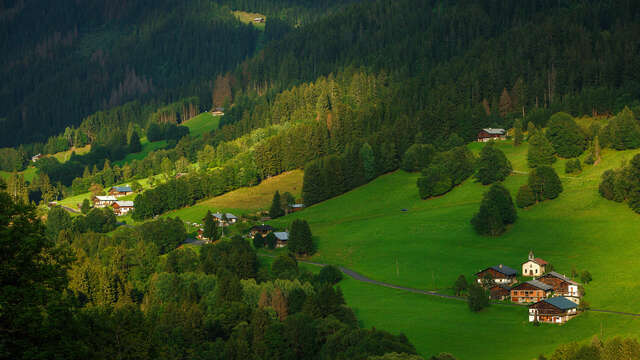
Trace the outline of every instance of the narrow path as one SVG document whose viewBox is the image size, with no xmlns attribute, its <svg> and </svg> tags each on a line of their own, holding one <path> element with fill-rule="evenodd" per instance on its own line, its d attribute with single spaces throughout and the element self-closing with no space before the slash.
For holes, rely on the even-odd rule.
<svg viewBox="0 0 640 360">
<path fill-rule="evenodd" d="M 61 205 L 60 205 L 63 209 L 69 212 L 74 213 L 80 213 L 80 210 L 77 210 L 73 208 L 67 206 Z"/>
<path fill-rule="evenodd" d="M 434 291 L 424 290 L 401 286 L 375 280 L 367 277 L 355 271 L 341 266 L 337 266 L 342 272 L 357 281 L 363 282 L 394 289 L 420 294 L 461 301 L 467 301 L 467 298 L 458 296 L 444 294 Z M 640 317 L 640 314 L 609 310 L 599 309 L 594 309 L 590 308 L 585 311 L 597 312 L 629 316 Z M 511 306 L 521 307 L 526 306 L 526 304 L 506 303 L 496 301 L 492 301 L 492 305 Z M 298 262 L 320 267 L 328 266 L 326 264 L 304 260 L 298 260 Z M 275 258 L 275 255 L 265 254 L 260 254 L 259 252 L 258 256 Z"/>
</svg>

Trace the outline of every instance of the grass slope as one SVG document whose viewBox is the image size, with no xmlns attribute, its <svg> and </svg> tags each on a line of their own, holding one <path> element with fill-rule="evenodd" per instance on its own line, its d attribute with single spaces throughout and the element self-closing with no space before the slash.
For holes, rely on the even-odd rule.
<svg viewBox="0 0 640 360">
<path fill-rule="evenodd" d="M 205 112 L 196 116 L 181 124 L 188 127 L 190 131 L 190 135 L 194 137 L 198 137 L 205 133 L 215 129 L 218 129 L 218 125 L 220 121 L 221 116 L 213 116 L 210 112 Z"/>
<path fill-rule="evenodd" d="M 18 172 L 18 174 L 22 174 L 25 180 L 29 182 L 31 182 L 35 176 L 38 169 L 33 166 L 29 166 L 28 168 L 20 172 Z M 12 172 L 2 171 L 0 171 L 0 176 L 7 181 L 12 174 Z"/>
<path fill-rule="evenodd" d="M 92 196 L 90 192 L 86 192 L 78 195 L 68 197 L 58 201 L 58 205 L 63 205 L 75 209 L 79 209 L 79 204 L 81 204 L 85 198 L 90 200 Z M 141 185 L 144 190 L 151 188 L 148 178 L 136 180 Z M 129 195 L 118 198 L 118 200 L 133 200 L 137 194 L 133 194 Z M 125 182 L 125 183 L 114 185 L 112 186 L 124 186 L 132 182 Z M 157 179 L 161 178 L 161 175 L 156 175 L 155 178 Z M 106 187 L 104 191 L 108 191 L 111 187 Z"/>
<path fill-rule="evenodd" d="M 417 175 L 400 171 L 380 177 L 369 184 L 338 197 L 275 221 L 275 225 L 283 226 L 297 217 L 308 219 L 317 242 L 318 252 L 313 260 L 346 266 L 377 280 L 424 289 L 447 289 L 459 274 L 464 274 L 469 278 L 480 269 L 502 263 L 518 269 L 530 250 L 553 264 L 558 271 L 568 274 L 573 266 L 578 270 L 589 269 L 595 281 L 586 286 L 586 301 L 596 308 L 640 313 L 640 303 L 632 300 L 640 296 L 640 282 L 636 281 L 640 264 L 632 254 L 640 251 L 640 242 L 636 241 L 636 234 L 640 233 L 640 220 L 626 205 L 604 200 L 596 191 L 603 170 L 615 167 L 635 155 L 637 151 L 606 151 L 601 164 L 596 167 L 586 166 L 584 172 L 577 176 L 564 176 L 564 159 L 554 165 L 562 179 L 565 190 L 558 199 L 542 203 L 519 213 L 519 221 L 504 235 L 497 238 L 482 237 L 475 234 L 469 222 L 477 209 L 483 193 L 488 189 L 470 179 L 445 196 L 424 201 L 418 198 L 416 185 Z M 349 304 L 355 307 L 364 323 L 399 332 L 405 332 L 421 351 L 426 354 L 465 346 L 463 339 L 470 339 L 479 332 L 505 333 L 505 323 L 513 323 L 507 332 L 512 342 L 526 341 L 532 352 L 548 351 L 551 347 L 544 345 L 549 334 L 560 336 L 561 343 L 576 338 L 585 338 L 600 331 L 600 325 L 582 318 L 564 326 L 538 331 L 525 324 L 513 327 L 527 320 L 525 308 L 505 309 L 496 307 L 488 311 L 492 316 L 470 314 L 463 303 L 451 309 L 450 301 L 424 300 L 426 305 L 404 304 L 404 298 L 386 294 L 382 296 L 379 290 L 368 291 L 368 287 L 345 292 Z M 526 172 L 526 145 L 516 148 L 508 143 L 500 143 L 500 147 L 512 161 L 514 170 Z M 608 326 L 640 335 L 640 320 L 612 316 L 607 318 Z M 500 351 L 492 347 L 480 348 L 481 341 L 475 341 L 474 351 L 458 354 L 462 359 L 513 358 L 507 355 L 495 357 L 490 355 Z M 526 182 L 528 175 L 512 175 L 504 182 L 514 196 L 518 187 Z M 442 319 L 428 319 L 418 327 L 412 325 L 415 315 L 425 313 L 442 313 Z M 459 336 L 452 336 L 436 330 L 449 326 L 448 321 Z M 580 328 L 570 333 L 576 336 L 565 337 L 568 328 Z M 473 151 L 479 151 L 481 144 L 471 144 Z M 463 318 L 468 326 L 454 325 Z M 363 285 L 345 285 L 356 288 Z M 599 317 L 588 313 L 589 318 Z"/>
<path fill-rule="evenodd" d="M 252 20 L 258 17 L 262 17 L 266 20 L 267 19 L 265 15 L 257 13 L 246 12 L 242 11 L 233 11 L 232 13 L 241 21 L 248 24 L 253 24 L 257 29 L 262 30 L 264 31 L 265 27 L 265 22 L 260 23 L 256 23 Z"/>
<path fill-rule="evenodd" d="M 134 160 L 141 160 L 145 158 L 150 152 L 163 148 L 167 145 L 167 140 L 162 140 L 154 142 L 149 142 L 146 137 L 141 138 L 142 151 L 137 153 L 131 153 L 127 155 L 124 159 L 114 162 L 114 164 L 121 166 L 128 163 L 132 162 Z"/>
<path fill-rule="evenodd" d="M 54 154 L 49 156 L 52 156 L 62 163 L 68 161 L 70 157 L 72 152 L 74 152 L 78 155 L 82 155 L 87 153 L 91 150 L 91 145 L 85 145 L 87 146 L 77 148 L 73 147 L 72 149 Z"/>
<path fill-rule="evenodd" d="M 277 189 L 280 193 L 289 192 L 297 197 L 301 194 L 303 172 L 300 170 L 294 170 L 266 179 L 256 186 L 243 188 L 200 202 L 193 206 L 166 213 L 161 216 L 168 217 L 179 217 L 184 220 L 195 222 L 199 222 L 204 216 L 208 210 L 236 212 L 236 215 L 250 211 L 254 211 L 266 209 L 270 206 L 273 196 Z"/>
</svg>

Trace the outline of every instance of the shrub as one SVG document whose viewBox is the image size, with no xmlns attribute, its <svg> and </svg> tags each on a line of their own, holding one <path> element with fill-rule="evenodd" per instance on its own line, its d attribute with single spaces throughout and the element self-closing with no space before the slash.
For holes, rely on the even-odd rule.
<svg viewBox="0 0 640 360">
<path fill-rule="evenodd" d="M 559 195 L 563 190 L 562 184 L 554 169 L 548 166 L 541 166 L 532 170 L 529 175 L 528 184 L 535 196 L 537 201 L 541 201 L 547 199 L 553 199 L 559 196 Z"/>
<path fill-rule="evenodd" d="M 561 112 L 553 115 L 549 120 L 546 136 L 553 146 L 558 155 L 564 158 L 578 157 L 585 150 L 587 142 L 586 139 L 586 135 L 569 114 Z"/>
<path fill-rule="evenodd" d="M 566 162 L 565 167 L 565 173 L 569 174 L 573 174 L 580 173 L 582 170 L 580 162 L 580 160 L 576 158 L 575 159 L 571 159 Z"/>
</svg>

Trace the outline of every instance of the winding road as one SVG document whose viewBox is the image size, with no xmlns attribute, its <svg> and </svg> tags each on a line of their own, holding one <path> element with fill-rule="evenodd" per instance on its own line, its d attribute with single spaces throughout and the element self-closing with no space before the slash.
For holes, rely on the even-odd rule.
<svg viewBox="0 0 640 360">
<path fill-rule="evenodd" d="M 357 281 L 367 283 L 408 292 L 420 294 L 461 301 L 468 301 L 465 297 L 444 294 L 434 291 L 424 290 L 401 286 L 379 281 L 372 279 L 353 270 L 341 266 L 337 266 L 342 272 Z M 595 309 L 591 308 L 586 310 L 589 311 L 629 316 L 640 317 L 640 314 L 601 309 Z M 517 307 L 528 306 L 525 304 L 505 303 L 496 301 L 492 301 L 492 304 L 504 306 L 515 306 Z M 298 262 L 320 267 L 329 265 L 317 262 L 302 260 L 298 260 Z M 275 258 L 275 255 L 265 254 L 260 254 L 259 252 L 258 256 Z"/>
</svg>

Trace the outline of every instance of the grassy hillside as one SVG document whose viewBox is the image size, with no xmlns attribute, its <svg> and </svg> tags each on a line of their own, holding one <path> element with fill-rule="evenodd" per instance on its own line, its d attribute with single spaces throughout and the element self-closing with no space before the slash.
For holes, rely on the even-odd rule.
<svg viewBox="0 0 640 360">
<path fill-rule="evenodd" d="M 208 112 L 204 112 L 190 119 L 182 124 L 183 125 L 188 127 L 190 131 L 190 135 L 196 137 L 200 136 L 204 133 L 218 128 L 218 125 L 220 121 L 220 117 L 211 115 L 212 114 Z"/>
<path fill-rule="evenodd" d="M 445 196 L 425 201 L 418 199 L 416 184 L 418 175 L 400 171 L 380 177 L 369 184 L 336 198 L 283 218 L 275 223 L 283 226 L 296 217 L 308 219 L 316 239 L 319 251 L 313 260 L 346 266 L 377 280 L 424 289 L 445 289 L 451 286 L 458 275 L 463 274 L 469 278 L 480 269 L 502 263 L 518 269 L 530 250 L 553 264 L 557 271 L 568 274 L 573 266 L 578 270 L 588 269 L 593 275 L 594 281 L 586 286 L 586 301 L 596 308 L 640 313 L 640 303 L 628 300 L 640 295 L 640 286 L 635 278 L 640 265 L 630 254 L 640 251 L 640 244 L 634 238 L 640 231 L 640 218 L 625 205 L 605 200 L 596 192 L 601 173 L 632 157 L 637 151 L 606 151 L 601 164 L 596 167 L 587 166 L 582 174 L 575 176 L 564 176 L 564 159 L 554 164 L 562 179 L 565 190 L 558 199 L 539 204 L 519 213 L 519 220 L 505 235 L 495 238 L 478 236 L 468 223 L 477 209 L 483 193 L 487 188 L 470 179 Z M 511 358 L 506 351 L 502 357 L 489 357 L 495 352 L 494 348 L 478 351 L 493 335 L 488 331 L 475 342 L 468 342 L 486 327 L 510 335 L 511 343 L 526 342 L 530 347 L 531 355 L 552 348 L 544 344 L 551 334 L 561 343 L 575 338 L 586 338 L 600 331 L 600 315 L 588 314 L 562 327 L 542 327 L 540 331 L 526 324 L 526 309 L 493 307 L 487 314 L 471 314 L 463 304 L 395 293 L 388 290 L 347 282 L 344 287 L 348 303 L 358 310 L 358 318 L 368 325 L 406 333 L 424 354 L 463 348 L 465 343 L 479 344 L 460 353 L 461 358 Z M 640 320 L 619 316 L 604 316 L 605 335 L 608 328 L 640 335 Z M 526 145 L 516 148 L 507 142 L 500 146 L 512 161 L 514 170 L 526 172 Z M 519 186 L 526 182 L 527 175 L 512 175 L 504 182 L 514 196 Z M 443 330 L 450 326 L 451 333 L 461 333 L 455 337 Z M 472 144 L 472 150 L 479 151 L 481 144 Z M 411 326 L 418 321 L 421 326 Z"/>
<path fill-rule="evenodd" d="M 18 173 L 20 173 L 24 176 L 25 180 L 31 182 L 35 176 L 37 169 L 33 166 L 31 166 L 26 169 L 20 172 Z M 10 177 L 12 173 L 10 172 L 4 171 L 0 171 L 0 177 L 1 177 L 6 180 Z"/>
<path fill-rule="evenodd" d="M 51 155 L 57 159 L 61 162 L 66 162 L 70 157 L 72 152 L 74 152 L 78 155 L 82 155 L 88 153 L 91 149 L 91 145 L 85 145 L 87 146 L 76 148 L 74 147 L 69 150 L 61 152 Z"/>
<path fill-rule="evenodd" d="M 253 24 L 257 29 L 262 30 L 264 31 L 265 27 L 265 22 L 260 23 L 256 23 L 252 20 L 259 17 L 260 17 L 264 18 L 266 22 L 266 16 L 262 14 L 250 12 L 240 11 L 233 11 L 233 13 L 241 22 L 249 24 Z"/>
<path fill-rule="evenodd" d="M 150 152 L 163 148 L 167 145 L 167 140 L 162 140 L 153 142 L 149 142 L 147 138 L 143 137 L 141 140 L 142 150 L 141 152 L 128 154 L 124 159 L 114 162 L 114 164 L 121 166 L 134 160 L 141 160 L 145 158 Z"/>
<path fill-rule="evenodd" d="M 241 213 L 266 209 L 270 206 L 274 194 L 277 189 L 280 193 L 289 192 L 297 197 L 301 194 L 303 172 L 300 170 L 294 170 L 265 180 L 256 186 L 243 188 L 200 202 L 194 206 L 166 213 L 161 216 L 168 217 L 179 217 L 184 220 L 195 221 L 200 221 L 204 216 L 208 210 L 217 211 L 227 211 Z"/>
</svg>

